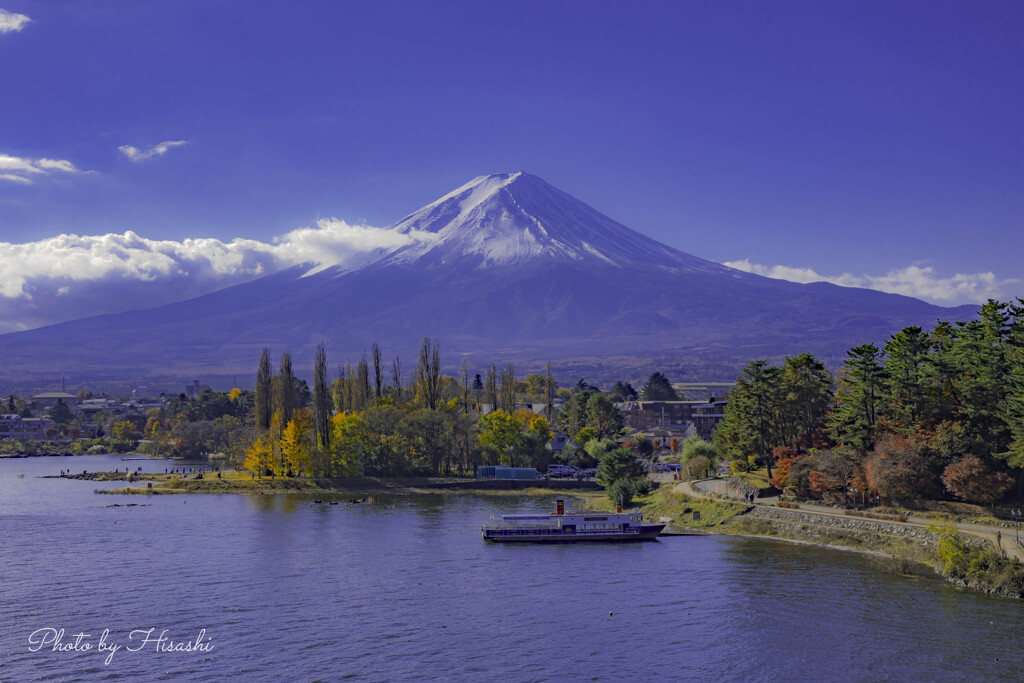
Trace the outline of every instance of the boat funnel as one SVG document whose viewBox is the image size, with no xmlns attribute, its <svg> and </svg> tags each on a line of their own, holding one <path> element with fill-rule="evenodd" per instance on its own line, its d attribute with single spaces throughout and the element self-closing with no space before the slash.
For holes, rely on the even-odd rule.
<svg viewBox="0 0 1024 683">
<path fill-rule="evenodd" d="M 564 499 L 556 499 L 556 508 L 555 515 L 564 515 L 565 510 L 564 505 Z"/>
</svg>

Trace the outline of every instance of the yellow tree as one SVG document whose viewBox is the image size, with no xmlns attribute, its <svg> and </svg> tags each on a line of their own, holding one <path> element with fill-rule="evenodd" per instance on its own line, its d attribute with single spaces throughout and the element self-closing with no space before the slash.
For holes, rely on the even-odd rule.
<svg viewBox="0 0 1024 683">
<path fill-rule="evenodd" d="M 273 460 L 274 450 L 271 438 L 267 435 L 262 435 L 256 439 L 250 447 L 245 451 L 244 467 L 260 476 L 269 468 L 273 465 Z"/>
<path fill-rule="evenodd" d="M 335 476 L 356 476 L 361 475 L 367 442 L 366 435 L 361 414 L 343 412 L 332 416 L 332 430 L 331 457 L 333 469 Z"/>
<path fill-rule="evenodd" d="M 115 438 L 121 440 L 131 440 L 136 438 L 137 434 L 135 426 L 132 422 L 127 420 L 125 421 L 120 421 L 115 423 L 113 430 Z"/>
<path fill-rule="evenodd" d="M 301 409 L 296 411 L 284 430 L 281 439 L 281 449 L 285 464 L 288 469 L 296 474 L 300 471 L 310 471 L 313 450 L 312 415 L 308 409 Z"/>
</svg>

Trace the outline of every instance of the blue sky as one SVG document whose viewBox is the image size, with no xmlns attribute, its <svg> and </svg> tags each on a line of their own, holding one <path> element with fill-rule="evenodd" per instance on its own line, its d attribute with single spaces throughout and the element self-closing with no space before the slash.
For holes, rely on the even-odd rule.
<svg viewBox="0 0 1024 683">
<path fill-rule="evenodd" d="M 113 278 L 122 293 L 131 282 L 159 280 L 163 271 L 145 263 L 103 271 L 103 258 L 150 259 L 155 251 L 210 286 L 252 276 L 255 269 L 201 266 L 203 249 L 215 251 L 239 237 L 266 245 L 301 228 L 345 227 L 331 239 L 347 240 L 358 226 L 385 226 L 477 175 L 521 169 L 536 174 L 626 225 L 689 253 L 767 273 L 905 291 L 944 304 L 1024 294 L 1022 159 L 1024 4 L 1009 2 L 444 2 L 137 2 L 0 0 L 0 243 L 0 312 L 15 329 L 63 316 L 52 295 L 75 293 L 78 280 Z M 63 234 L 109 237 L 57 250 L 49 240 Z M 289 260 L 275 256 L 260 262 L 266 269 Z M 57 271 L 61 287 L 43 285 Z M 168 296 L 150 288 L 146 301 Z"/>
</svg>

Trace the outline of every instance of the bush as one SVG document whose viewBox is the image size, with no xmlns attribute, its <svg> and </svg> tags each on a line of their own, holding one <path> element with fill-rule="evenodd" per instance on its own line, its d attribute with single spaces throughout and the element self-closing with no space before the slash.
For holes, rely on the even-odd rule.
<svg viewBox="0 0 1024 683">
<path fill-rule="evenodd" d="M 650 484 L 644 479 L 621 479 L 616 481 L 606 488 L 606 493 L 609 498 L 614 504 L 626 507 L 630 506 L 633 502 L 634 497 L 646 494 L 650 492 Z"/>
</svg>

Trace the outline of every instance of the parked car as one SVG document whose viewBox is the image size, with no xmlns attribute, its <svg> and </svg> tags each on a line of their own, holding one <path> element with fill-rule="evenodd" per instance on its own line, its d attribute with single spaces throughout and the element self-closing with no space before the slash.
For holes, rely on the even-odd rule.
<svg viewBox="0 0 1024 683">
<path fill-rule="evenodd" d="M 553 464 L 548 466 L 548 476 L 551 478 L 570 478 L 575 476 L 578 472 L 577 468 L 570 466 L 555 464 Z"/>
</svg>

